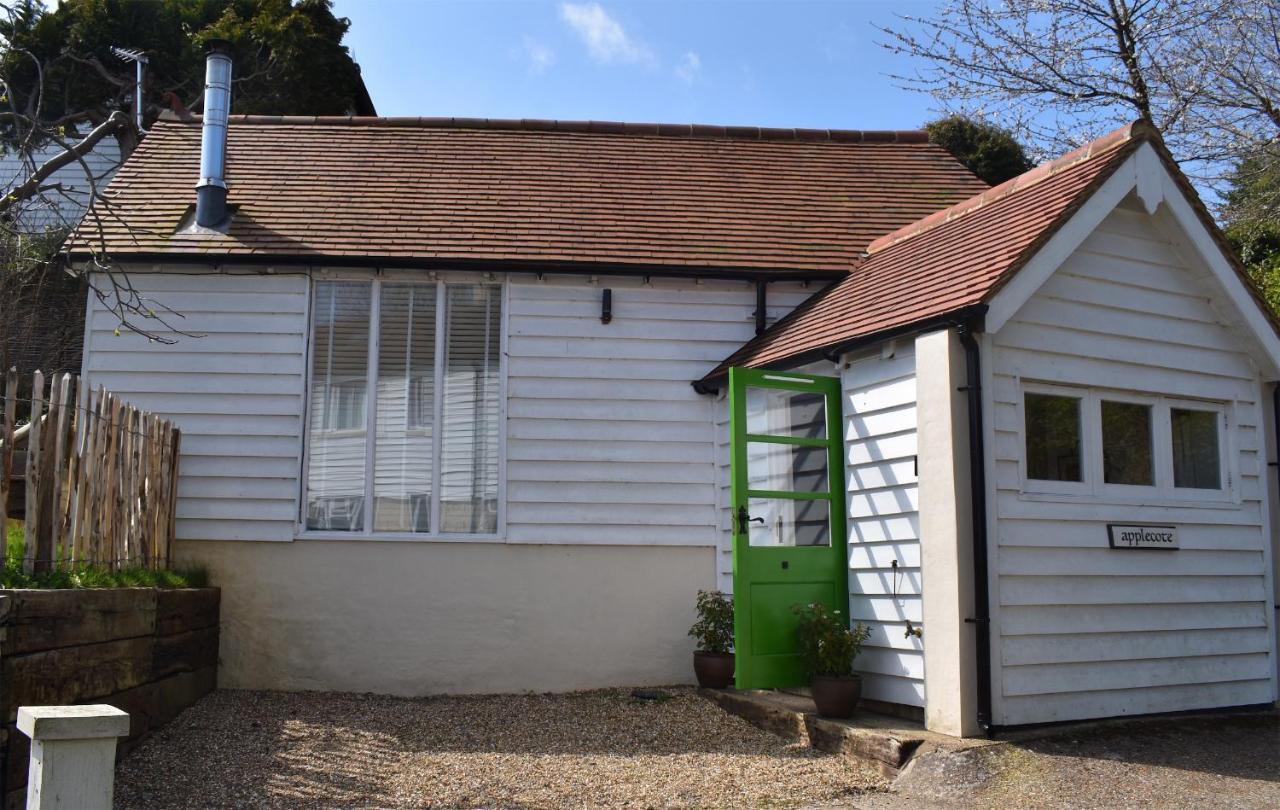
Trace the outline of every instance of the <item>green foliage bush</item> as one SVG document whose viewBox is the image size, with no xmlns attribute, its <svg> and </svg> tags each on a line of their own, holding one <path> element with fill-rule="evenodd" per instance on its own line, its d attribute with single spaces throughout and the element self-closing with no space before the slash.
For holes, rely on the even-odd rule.
<svg viewBox="0 0 1280 810">
<path fill-rule="evenodd" d="M 707 652 L 724 653 L 732 651 L 734 642 L 734 619 L 733 604 L 730 598 L 721 592 L 700 590 L 697 596 L 696 608 L 700 619 L 690 628 L 689 635 L 697 639 L 699 650 Z"/>
<path fill-rule="evenodd" d="M 869 635 L 869 629 L 860 622 L 851 629 L 847 617 L 842 611 L 830 609 L 820 603 L 796 605 L 792 608 L 799 618 L 797 631 L 801 655 L 811 676 L 842 676 L 851 674 L 854 661 L 859 654 L 863 643 Z"/>
<path fill-rule="evenodd" d="M 1034 167 L 1024 148 L 1009 131 L 981 120 L 959 115 L 953 115 L 924 124 L 931 142 L 945 149 L 982 180 L 994 186 L 1023 173 Z"/>
<path fill-rule="evenodd" d="M 202 587 L 208 584 L 207 572 L 202 569 L 154 570 L 134 566 L 114 570 L 101 566 L 83 565 L 67 570 L 25 574 L 22 565 L 24 546 L 22 523 L 10 523 L 6 533 L 6 552 L 3 568 L 0 572 L 0 588 L 62 589 L 140 587 L 173 588 Z"/>
<path fill-rule="evenodd" d="M 1258 150 L 1255 154 L 1239 162 L 1230 176 L 1221 211 L 1225 235 L 1247 268 L 1273 312 L 1280 313 L 1280 151 L 1274 147 Z"/>
</svg>

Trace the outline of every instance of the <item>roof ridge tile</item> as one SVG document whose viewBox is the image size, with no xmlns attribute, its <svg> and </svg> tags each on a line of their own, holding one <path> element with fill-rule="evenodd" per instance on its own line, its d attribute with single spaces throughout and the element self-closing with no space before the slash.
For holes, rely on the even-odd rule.
<svg viewBox="0 0 1280 810">
<path fill-rule="evenodd" d="M 455 117 L 407 117 L 319 115 L 241 115 L 229 115 L 229 123 L 242 125 L 293 126 L 407 127 L 599 134 L 693 138 L 721 138 L 772 141 L 923 144 L 928 142 L 927 131 L 914 129 L 894 130 L 871 130 L 807 128 L 786 128 L 733 125 L 628 122 L 616 121 L 537 119 L 498 119 Z M 201 115 L 179 116 L 167 111 L 159 117 L 164 124 L 201 124 Z"/>
<path fill-rule="evenodd" d="M 1041 164 L 1000 184 L 876 239 L 866 248 L 866 254 L 871 255 L 1026 189 L 1071 167 L 1109 152 L 1135 139 L 1159 137 L 1151 126 L 1141 121 L 1134 121 L 1083 145 L 1059 157 Z"/>
</svg>

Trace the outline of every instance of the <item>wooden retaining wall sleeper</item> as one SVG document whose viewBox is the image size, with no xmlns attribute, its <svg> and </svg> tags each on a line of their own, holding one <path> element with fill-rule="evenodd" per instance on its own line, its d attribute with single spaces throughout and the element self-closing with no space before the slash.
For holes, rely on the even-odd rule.
<svg viewBox="0 0 1280 810">
<path fill-rule="evenodd" d="M 0 775 L 4 810 L 24 807 L 30 743 L 15 727 L 18 706 L 88 703 L 107 703 L 131 714 L 130 732 L 118 750 L 126 752 L 148 732 L 163 725 L 216 686 L 220 590 L 216 588 L 166 589 L 144 588 L 70 590 L 0 590 L 0 710 L 4 715 L 0 733 Z"/>
</svg>

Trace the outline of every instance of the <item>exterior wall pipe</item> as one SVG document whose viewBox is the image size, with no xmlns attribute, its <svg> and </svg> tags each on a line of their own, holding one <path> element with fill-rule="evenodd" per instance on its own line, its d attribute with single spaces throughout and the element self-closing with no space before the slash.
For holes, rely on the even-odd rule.
<svg viewBox="0 0 1280 810">
<path fill-rule="evenodd" d="M 227 132 L 231 100 L 232 63 L 229 43 L 219 40 L 209 41 L 207 52 L 201 151 L 200 179 L 197 185 L 196 225 L 206 228 L 218 228 L 227 218 L 226 196 L 227 188 L 225 176 Z"/>
<path fill-rule="evenodd" d="M 759 335 L 763 333 L 767 327 L 767 281 L 762 280 L 756 282 L 755 334 Z"/>
<path fill-rule="evenodd" d="M 1273 461 L 1269 462 L 1269 466 L 1275 468 L 1280 469 L 1280 380 L 1272 384 L 1273 421 L 1275 450 L 1275 457 Z M 1277 486 L 1280 487 L 1280 473 L 1278 473 Z M 1280 610 L 1279 606 L 1276 610 Z"/>
<path fill-rule="evenodd" d="M 992 684 L 991 659 L 986 484 L 980 353 L 971 325 L 966 321 L 957 325 L 957 335 L 966 353 L 966 383 L 964 387 L 968 400 L 968 417 L 973 557 L 974 569 L 974 617 L 965 620 L 975 626 L 977 721 L 984 734 L 990 735 L 992 720 Z"/>
</svg>

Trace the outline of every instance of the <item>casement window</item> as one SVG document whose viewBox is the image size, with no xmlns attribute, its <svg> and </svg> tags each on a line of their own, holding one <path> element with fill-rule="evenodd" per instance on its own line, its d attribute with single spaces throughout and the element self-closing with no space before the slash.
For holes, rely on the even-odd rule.
<svg viewBox="0 0 1280 810">
<path fill-rule="evenodd" d="M 1028 391 L 1025 400 L 1027 477 L 1035 480 L 1061 482 L 1083 482 L 1083 454 L 1081 408 L 1082 398 L 1074 396 L 1050 394 Z"/>
<path fill-rule="evenodd" d="M 1230 498 L 1231 479 L 1228 469 L 1228 408 L 1224 403 L 1182 401 L 1173 398 L 1058 386 L 1026 384 L 1022 392 L 1022 464 L 1023 492 L 1034 494 L 1086 495 L 1120 499 L 1135 498 L 1168 501 L 1221 501 Z"/>
<path fill-rule="evenodd" d="M 381 535 L 492 535 L 498 531 L 501 418 L 501 286 L 481 283 L 424 283 L 379 280 L 371 281 L 316 281 L 313 293 L 303 526 L 305 531 Z"/>
</svg>

